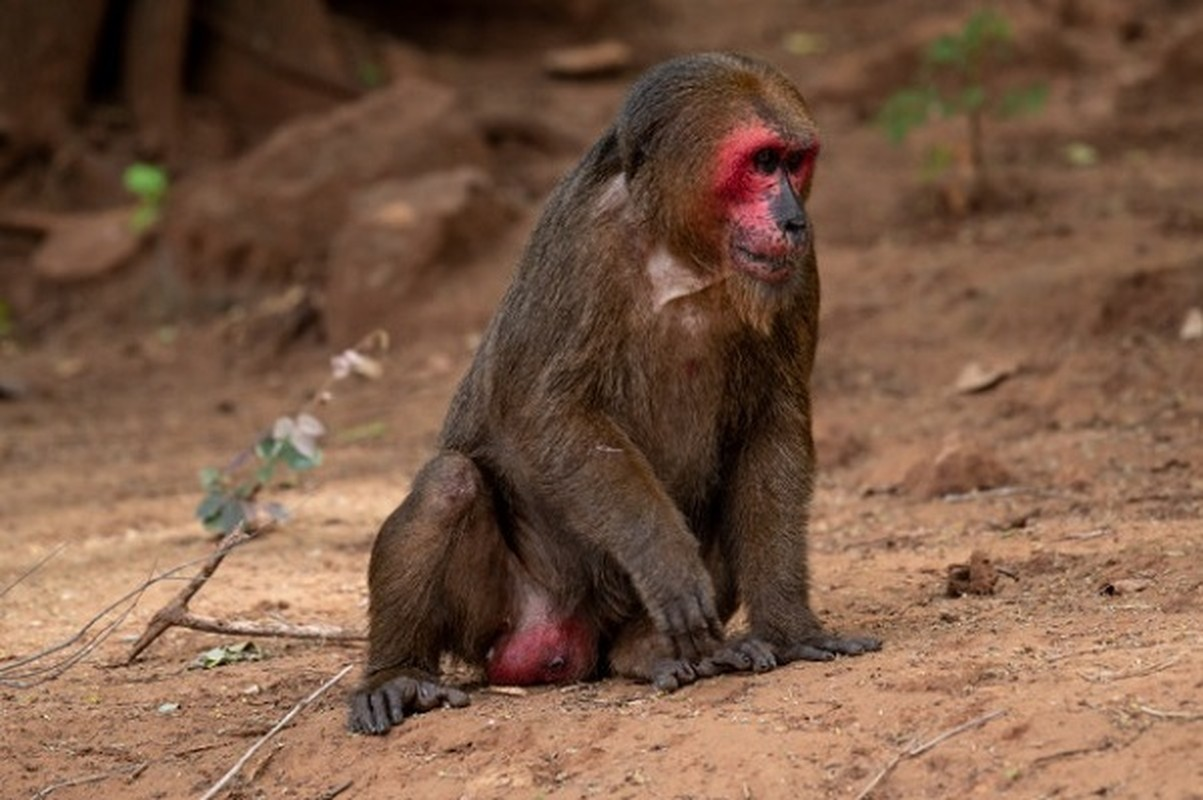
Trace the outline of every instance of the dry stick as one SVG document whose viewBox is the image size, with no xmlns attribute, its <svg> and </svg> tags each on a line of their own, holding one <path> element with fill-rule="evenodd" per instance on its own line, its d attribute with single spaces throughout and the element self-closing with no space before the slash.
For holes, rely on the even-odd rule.
<svg viewBox="0 0 1203 800">
<path fill-rule="evenodd" d="M 993 720 L 1006 714 L 1006 709 L 999 709 L 947 730 L 920 744 L 908 746 L 894 756 L 865 787 L 857 796 L 855 800 L 866 800 L 874 790 L 893 770 L 904 759 L 917 757 L 950 738 L 959 734 L 982 726 Z"/>
<path fill-rule="evenodd" d="M 1157 718 L 1178 720 L 1195 721 L 1203 719 L 1203 713 L 1198 713 L 1186 711 L 1171 711 L 1158 709 L 1144 705 L 1138 705 L 1138 710 L 1146 714 Z"/>
<path fill-rule="evenodd" d="M 365 638 L 361 633 L 334 626 L 319 625 L 293 625 L 277 622 L 255 622 L 239 620 L 230 621 L 193 614 L 186 608 L 191 599 L 205 584 L 232 549 L 251 540 L 256 535 L 241 525 L 221 540 L 218 546 L 206 559 L 198 572 L 179 593 L 153 616 L 142 636 L 135 642 L 125 662 L 129 665 L 148 647 L 169 628 L 178 626 L 205 632 L 249 636 L 279 637 L 344 641 L 359 641 Z"/>
<path fill-rule="evenodd" d="M 192 564 L 185 564 L 150 579 L 107 606 L 89 620 L 82 628 L 62 642 L 6 664 L 0 670 L 0 684 L 17 688 L 27 688 L 58 676 L 77 663 L 107 639 L 128 616 L 136 606 L 142 595 L 148 588 L 158 582 L 169 579 L 177 572 Z M 18 668 L 37 662 L 62 650 L 67 649 L 86 636 L 93 626 L 119 606 L 128 602 L 128 606 L 111 622 L 106 625 L 91 639 L 86 642 L 76 651 L 62 660 L 45 667 L 40 667 L 24 672 L 17 672 Z M 37 680 L 27 680 L 36 676 Z"/>
<path fill-rule="evenodd" d="M 18 576 L 2 589 L 0 589 L 0 599 L 12 589 L 44 566 L 49 561 L 63 551 L 67 546 L 65 542 L 60 544 L 36 563 Z"/>
<path fill-rule="evenodd" d="M 128 767 L 108 772 L 95 774 L 62 781 L 45 787 L 34 794 L 30 800 L 42 800 L 59 789 L 99 782 L 118 775 L 127 774 L 132 778 L 141 773 L 147 766 L 146 761 L 132 767 Z"/>
<path fill-rule="evenodd" d="M 11 686 L 15 688 L 26 688 L 56 677 L 64 672 L 106 640 L 133 610 L 146 590 L 157 583 L 174 579 L 178 573 L 203 561 L 206 556 L 183 563 L 147 580 L 101 610 L 73 635 L 61 642 L 0 666 L 0 685 Z M 41 660 L 73 645 L 86 636 L 93 626 L 115 609 L 128 601 L 129 606 L 116 618 L 77 651 L 58 663 L 24 672 L 17 672 L 18 668 Z M 24 682 L 24 679 L 41 676 L 38 681 Z"/>
<path fill-rule="evenodd" d="M 350 788 L 353 784 L 353 780 L 348 780 L 318 795 L 317 800 L 332 800 Z"/>
<path fill-rule="evenodd" d="M 178 619 L 186 613 L 186 607 L 191 598 L 200 590 L 231 550 L 251 539 L 254 534 L 246 531 L 244 526 L 240 525 L 220 540 L 219 545 L 205 560 L 200 570 L 176 596 L 153 616 L 144 632 L 131 649 L 125 664 L 130 664 L 151 644 L 163 633 L 175 624 Z"/>
<path fill-rule="evenodd" d="M 348 664 L 340 671 L 307 697 L 300 701 L 278 722 L 271 729 L 252 745 L 224 776 L 205 793 L 199 800 L 211 800 L 216 797 L 258 751 L 265 744 L 291 722 L 300 712 L 313 703 L 351 671 L 354 665 Z"/>
</svg>

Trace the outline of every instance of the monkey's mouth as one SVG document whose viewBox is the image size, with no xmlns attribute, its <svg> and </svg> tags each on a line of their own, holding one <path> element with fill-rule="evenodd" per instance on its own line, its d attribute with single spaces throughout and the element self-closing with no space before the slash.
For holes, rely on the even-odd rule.
<svg viewBox="0 0 1203 800">
<path fill-rule="evenodd" d="M 789 279 L 792 273 L 791 262 L 786 253 L 776 254 L 769 254 L 756 252 L 740 245 L 734 245 L 732 249 L 732 259 L 733 267 L 755 279 L 766 283 L 775 284 L 782 283 Z"/>
</svg>

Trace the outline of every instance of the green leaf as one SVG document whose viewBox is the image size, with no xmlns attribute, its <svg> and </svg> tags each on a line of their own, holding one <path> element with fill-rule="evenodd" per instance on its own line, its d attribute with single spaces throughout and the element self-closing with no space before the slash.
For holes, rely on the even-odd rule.
<svg viewBox="0 0 1203 800">
<path fill-rule="evenodd" d="M 1009 22 L 1003 15 L 993 9 L 983 9 L 972 15 L 965 25 L 963 32 L 963 38 L 967 52 L 980 53 L 987 45 L 1009 42 L 1012 38 Z"/>
<path fill-rule="evenodd" d="M 925 88 L 912 88 L 899 91 L 887 99 L 877 116 L 876 121 L 893 143 L 898 144 L 905 140 L 911 131 L 927 122 L 932 107 L 934 96 L 932 90 Z"/>
<path fill-rule="evenodd" d="M 218 526 L 215 530 L 224 533 L 230 533 L 244 523 L 247 519 L 246 507 L 241 500 L 232 500 L 223 507 L 222 513 L 218 521 Z"/>
<path fill-rule="evenodd" d="M 210 493 L 204 497 L 198 505 L 195 512 L 195 516 L 208 526 L 209 521 L 216 521 L 220 516 L 225 505 L 230 499 L 223 494 L 217 493 Z"/>
<path fill-rule="evenodd" d="M 168 178 L 164 169 L 158 166 L 143 162 L 136 162 L 128 167 L 123 174 L 123 184 L 128 191 L 141 199 L 156 201 L 160 200 L 165 196 L 168 186 Z"/>
<path fill-rule="evenodd" d="M 217 667 L 240 662 L 261 660 L 263 656 L 262 651 L 252 642 L 248 641 L 240 643 L 216 647 L 201 653 L 187 668 L 192 669 L 211 669 Z"/>
<path fill-rule="evenodd" d="M 315 447 L 310 454 L 302 452 L 290 442 L 285 444 L 280 453 L 280 459 L 292 469 L 299 472 L 312 469 L 320 465 L 322 456 L 321 451 Z"/>
<path fill-rule="evenodd" d="M 204 467 L 199 472 L 199 479 L 202 487 L 208 492 L 219 491 L 223 488 L 224 482 L 222 470 L 211 467 Z"/>
<path fill-rule="evenodd" d="M 227 533 L 235 529 L 245 518 L 244 506 L 241 500 L 227 495 L 210 495 L 203 499 L 196 512 L 196 516 L 200 519 L 205 529 L 217 533 Z"/>
<path fill-rule="evenodd" d="M 959 36 L 952 34 L 946 34 L 938 37 L 929 44 L 925 53 L 925 58 L 928 63 L 935 65 L 960 65 L 964 63 L 966 55 L 963 41 Z"/>
<path fill-rule="evenodd" d="M 255 470 L 254 477 L 256 482 L 261 485 L 266 485 L 270 483 L 274 475 L 275 466 L 278 462 L 278 458 L 274 458 L 264 463 Z"/>
<path fill-rule="evenodd" d="M 264 461 L 270 461 L 278 457 L 280 451 L 285 443 L 283 440 L 276 438 L 272 435 L 268 435 L 261 439 L 255 446 L 255 453 L 257 457 Z"/>
</svg>

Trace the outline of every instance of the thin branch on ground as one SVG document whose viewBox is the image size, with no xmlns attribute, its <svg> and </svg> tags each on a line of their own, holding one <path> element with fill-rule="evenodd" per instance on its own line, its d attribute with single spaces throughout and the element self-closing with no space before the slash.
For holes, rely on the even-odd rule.
<svg viewBox="0 0 1203 800">
<path fill-rule="evenodd" d="M 58 546 L 0 590 L 0 598 L 4 597 L 9 591 L 39 570 L 48 562 L 55 557 L 65 549 L 67 544 L 61 542 Z"/>
<path fill-rule="evenodd" d="M 211 800 L 219 794 L 229 782 L 233 780 L 250 759 L 269 741 L 282 730 L 302 711 L 314 702 L 350 672 L 354 665 L 348 664 L 341 670 L 311 694 L 297 703 L 283 718 L 249 748 L 227 773 L 202 796 L 200 800 Z"/>
<path fill-rule="evenodd" d="M 124 775 L 133 778 L 140 774 L 147 767 L 147 763 L 143 762 L 136 765 L 106 772 L 89 775 L 62 781 L 46 786 L 33 795 L 31 800 L 43 800 L 57 790 L 67 788 L 99 782 L 110 778 Z"/>
<path fill-rule="evenodd" d="M 197 562 L 193 561 L 174 568 L 158 576 L 150 578 L 98 612 L 74 634 L 63 641 L 26 656 L 14 660 L 0 667 L 0 685 L 16 688 L 27 688 L 55 678 L 80 661 L 111 636 L 134 609 L 144 592 L 150 587 L 159 582 L 173 579 L 177 573 Z M 20 672 L 22 667 L 38 662 L 75 645 L 83 639 L 83 644 L 60 660 L 47 665 Z M 127 605 L 115 619 L 107 623 L 93 637 L 87 638 L 91 629 L 121 605 Z"/>
<path fill-rule="evenodd" d="M 1162 671 L 1178 663 L 1180 659 L 1179 654 L 1162 661 L 1146 666 L 1123 671 L 1115 671 L 1103 669 L 1093 671 L 1079 670 L 1079 675 L 1090 682 L 1099 683 L 1106 683 L 1136 677 L 1142 677 Z"/>
<path fill-rule="evenodd" d="M 348 780 L 318 795 L 317 800 L 333 800 L 339 795 L 348 790 L 354 783 L 352 780 Z"/>
<path fill-rule="evenodd" d="M 999 709 L 971 720 L 962 724 L 946 730 L 926 741 L 909 745 L 894 756 L 874 777 L 857 796 L 855 800 L 866 800 L 877 787 L 897 766 L 904 759 L 918 757 L 943 742 L 957 735 L 983 726 L 989 722 L 1008 713 L 1003 709 Z"/>
<path fill-rule="evenodd" d="M 194 614 L 188 610 L 188 603 L 205 584 L 225 558 L 233 549 L 251 540 L 257 532 L 241 526 L 222 538 L 215 550 L 205 558 L 202 567 L 183 589 L 152 617 L 145 630 L 132 647 L 125 663 L 130 664 L 148 647 L 171 627 L 183 627 L 203 632 L 242 636 L 255 636 L 346 641 L 358 641 L 365 638 L 361 633 L 334 626 L 318 625 L 292 625 L 280 622 L 254 622 L 238 620 L 224 620 Z"/>
<path fill-rule="evenodd" d="M 1203 713 L 1186 711 L 1171 711 L 1158 709 L 1144 705 L 1138 705 L 1138 710 L 1145 714 L 1158 718 L 1165 719 L 1188 721 L 1192 721 L 1203 720 Z"/>
<path fill-rule="evenodd" d="M 1084 755 L 1089 755 L 1107 751 L 1116 747 L 1116 743 L 1110 739 L 1106 739 L 1097 745 L 1068 749 L 1040 756 L 1030 761 L 1030 768 L 1035 768 L 1052 762 Z"/>
</svg>

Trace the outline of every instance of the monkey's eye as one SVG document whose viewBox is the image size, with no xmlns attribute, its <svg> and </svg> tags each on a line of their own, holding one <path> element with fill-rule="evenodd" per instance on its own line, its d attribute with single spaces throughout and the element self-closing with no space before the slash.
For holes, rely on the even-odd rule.
<svg viewBox="0 0 1203 800">
<path fill-rule="evenodd" d="M 780 156 L 777 150 L 773 148 L 766 147 L 758 150 L 752 155 L 752 164 L 756 171 L 765 175 L 770 175 L 777 172 L 781 164 Z"/>
<path fill-rule="evenodd" d="M 787 172 L 792 174 L 798 171 L 803 165 L 806 155 L 804 151 L 798 150 L 790 153 L 785 157 L 784 165 Z"/>
</svg>

